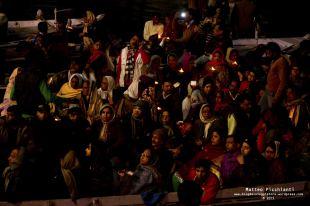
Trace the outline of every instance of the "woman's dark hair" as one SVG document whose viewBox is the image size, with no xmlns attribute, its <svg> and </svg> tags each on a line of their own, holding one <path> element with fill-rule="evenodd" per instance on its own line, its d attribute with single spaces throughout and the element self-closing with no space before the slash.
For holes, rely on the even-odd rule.
<svg viewBox="0 0 310 206">
<path fill-rule="evenodd" d="M 212 164 L 209 160 L 205 159 L 199 159 L 195 164 L 195 168 L 199 168 L 201 167 L 205 169 L 207 170 L 205 171 L 209 171 L 209 170 Z"/>
</svg>

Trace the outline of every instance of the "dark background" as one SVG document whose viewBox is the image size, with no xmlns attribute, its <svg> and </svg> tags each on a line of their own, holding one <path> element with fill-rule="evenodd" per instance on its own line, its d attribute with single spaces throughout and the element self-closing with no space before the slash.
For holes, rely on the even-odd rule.
<svg viewBox="0 0 310 206">
<path fill-rule="evenodd" d="M 102 13 L 106 13 L 108 18 L 109 26 L 113 29 L 119 32 L 131 32 L 135 31 L 140 32 L 143 27 L 144 22 L 150 18 L 153 12 L 159 12 L 163 15 L 167 15 L 179 9 L 186 7 L 187 0 L 61 0 L 0 0 L 0 8 L 4 9 L 10 20 L 34 19 L 38 8 L 42 9 L 47 19 L 52 19 L 54 16 L 53 11 L 55 7 L 60 8 L 74 8 L 74 17 L 81 17 L 85 10 L 90 8 L 97 14 Z M 264 32 L 268 37 L 287 36 L 301 36 L 310 31 L 309 21 L 310 13 L 307 1 L 297 0 L 293 1 L 273 0 L 252 0 L 256 2 L 258 11 L 263 17 L 264 24 L 263 27 Z"/>
</svg>

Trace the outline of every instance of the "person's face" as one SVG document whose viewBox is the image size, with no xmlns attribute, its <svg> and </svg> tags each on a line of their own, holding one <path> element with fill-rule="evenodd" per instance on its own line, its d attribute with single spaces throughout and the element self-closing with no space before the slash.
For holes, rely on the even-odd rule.
<svg viewBox="0 0 310 206">
<path fill-rule="evenodd" d="M 240 108 L 245 112 L 249 112 L 251 108 L 251 102 L 249 100 L 245 99 L 242 103 L 241 101 Z"/>
<path fill-rule="evenodd" d="M 69 113 L 69 119 L 73 122 L 77 122 L 78 118 L 78 114 L 75 112 L 71 113 Z"/>
<path fill-rule="evenodd" d="M 111 109 L 108 107 L 107 107 L 103 109 L 101 115 L 101 120 L 104 122 L 110 122 L 108 121 L 112 120 L 113 115 Z"/>
<path fill-rule="evenodd" d="M 274 53 L 269 49 L 268 48 L 265 52 L 267 58 L 272 59 L 273 59 L 274 55 Z"/>
<path fill-rule="evenodd" d="M 152 20 L 154 25 L 159 24 L 159 20 L 158 16 L 153 16 Z"/>
<path fill-rule="evenodd" d="M 74 77 L 72 78 L 70 83 L 72 88 L 75 89 L 77 89 L 78 88 L 79 80 L 77 77 Z"/>
<path fill-rule="evenodd" d="M 107 78 L 103 78 L 101 82 L 101 88 L 103 91 L 107 91 L 108 89 L 108 82 Z"/>
<path fill-rule="evenodd" d="M 37 119 L 40 121 L 42 121 L 46 119 L 47 118 L 47 114 L 46 113 L 41 111 L 37 111 L 36 114 Z"/>
<path fill-rule="evenodd" d="M 139 40 L 138 36 L 134 35 L 130 40 L 130 45 L 132 48 L 136 48 L 139 44 Z"/>
<path fill-rule="evenodd" d="M 82 94 L 86 96 L 89 95 L 90 90 L 89 89 L 89 83 L 88 82 L 84 82 L 83 85 L 82 90 Z"/>
<path fill-rule="evenodd" d="M 296 98 L 296 96 L 294 92 L 291 88 L 288 88 L 286 94 L 287 98 L 287 102 L 288 100 L 289 102 L 295 100 Z"/>
<path fill-rule="evenodd" d="M 217 52 L 213 54 L 212 57 L 214 61 L 221 61 L 221 54 L 218 52 Z"/>
<path fill-rule="evenodd" d="M 241 154 L 244 156 L 250 155 L 249 154 L 251 150 L 251 149 L 250 145 L 245 142 L 243 142 L 241 149 Z"/>
<path fill-rule="evenodd" d="M 221 141 L 221 139 L 220 135 L 216 132 L 214 131 L 212 134 L 211 140 L 211 144 L 214 146 L 219 145 Z"/>
<path fill-rule="evenodd" d="M 170 120 L 170 116 L 168 111 L 164 111 L 162 114 L 162 119 L 161 117 L 162 123 L 163 125 L 167 125 L 168 124 Z"/>
<path fill-rule="evenodd" d="M 234 152 L 235 151 L 237 146 L 234 141 L 234 138 L 232 137 L 228 137 L 226 140 L 226 145 L 225 143 L 226 151 L 230 152 Z"/>
<path fill-rule="evenodd" d="M 275 151 L 273 150 L 274 149 L 268 146 L 265 151 L 265 156 L 266 160 L 271 160 L 275 158 Z"/>
<path fill-rule="evenodd" d="M 202 167 L 198 167 L 197 169 L 196 167 L 196 179 L 199 181 L 201 181 L 205 179 L 207 175 L 207 173 L 206 169 Z"/>
<path fill-rule="evenodd" d="M 166 94 L 171 94 L 173 86 L 171 82 L 164 82 L 163 87 L 163 92 Z"/>
<path fill-rule="evenodd" d="M 136 106 L 134 106 L 133 109 L 132 116 L 136 118 L 137 118 L 141 117 L 142 113 L 142 111 L 140 107 Z"/>
<path fill-rule="evenodd" d="M 249 82 L 253 82 L 255 79 L 255 74 L 253 72 L 249 72 L 248 76 L 247 77 Z"/>
<path fill-rule="evenodd" d="M 206 95 L 211 93 L 212 89 L 212 84 L 206 84 L 203 89 L 203 91 Z"/>
<path fill-rule="evenodd" d="M 292 67 L 291 74 L 292 77 L 298 77 L 300 73 L 298 67 L 294 66 L 296 67 Z"/>
<path fill-rule="evenodd" d="M 148 149 L 147 149 L 141 154 L 140 159 L 140 164 L 143 165 L 148 165 L 150 163 L 151 155 L 151 151 Z"/>
<path fill-rule="evenodd" d="M 102 45 L 99 41 L 97 42 L 93 45 L 94 50 L 100 50 L 102 46 Z"/>
<path fill-rule="evenodd" d="M 232 81 L 229 87 L 230 91 L 233 92 L 237 92 L 238 88 L 238 83 L 236 81 Z"/>
<path fill-rule="evenodd" d="M 80 65 L 74 62 L 75 63 L 71 63 L 70 67 L 69 71 L 70 69 L 70 73 L 71 75 L 79 72 L 80 68 Z"/>
<path fill-rule="evenodd" d="M 214 36 L 221 36 L 223 34 L 223 30 L 220 29 L 219 25 L 216 25 L 213 30 L 214 34 Z"/>
<path fill-rule="evenodd" d="M 169 56 L 168 59 L 168 67 L 173 70 L 176 70 L 177 66 L 177 61 L 176 57 L 172 56 Z"/>
<path fill-rule="evenodd" d="M 205 106 L 202 110 L 202 115 L 204 119 L 207 119 L 211 117 L 211 110 L 209 106 Z"/>
<path fill-rule="evenodd" d="M 8 111 L 6 117 L 6 121 L 9 122 L 13 121 L 16 117 L 15 117 L 14 113 Z"/>
<path fill-rule="evenodd" d="M 162 137 L 159 135 L 155 133 L 155 134 L 152 135 L 152 147 L 156 150 L 160 148 L 161 148 L 161 147 L 163 143 Z"/>
<path fill-rule="evenodd" d="M 13 149 L 10 154 L 8 158 L 8 162 L 9 166 L 12 166 L 17 160 L 18 155 L 19 151 L 18 149 Z"/>
</svg>

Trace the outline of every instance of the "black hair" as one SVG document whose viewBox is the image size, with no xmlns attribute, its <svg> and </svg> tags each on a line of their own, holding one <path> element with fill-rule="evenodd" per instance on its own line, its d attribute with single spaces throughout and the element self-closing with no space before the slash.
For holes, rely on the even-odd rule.
<svg viewBox="0 0 310 206">
<path fill-rule="evenodd" d="M 268 50 L 271 50 L 272 52 L 281 53 L 281 49 L 279 45 L 277 43 L 273 42 L 268 42 L 266 46 L 267 51 Z"/>
<path fill-rule="evenodd" d="M 209 160 L 205 159 L 199 159 L 195 164 L 195 168 L 199 168 L 201 167 L 205 169 L 207 170 L 205 171 L 209 171 L 209 170 L 212 164 Z"/>
<path fill-rule="evenodd" d="M 41 22 L 39 22 L 38 25 L 38 30 L 43 33 L 47 33 L 48 29 L 48 27 L 47 22 L 43 21 Z"/>
</svg>

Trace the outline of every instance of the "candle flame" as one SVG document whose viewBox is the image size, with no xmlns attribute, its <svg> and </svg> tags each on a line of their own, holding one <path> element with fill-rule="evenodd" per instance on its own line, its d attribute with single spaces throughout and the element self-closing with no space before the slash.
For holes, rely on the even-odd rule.
<svg viewBox="0 0 310 206">
<path fill-rule="evenodd" d="M 157 81 L 155 81 L 155 85 L 158 85 L 160 83 Z"/>
<path fill-rule="evenodd" d="M 180 68 L 179 72 L 181 73 L 185 73 L 184 72 L 183 68 Z"/>
<path fill-rule="evenodd" d="M 211 70 L 213 71 L 217 70 L 213 67 L 211 67 Z"/>
</svg>

